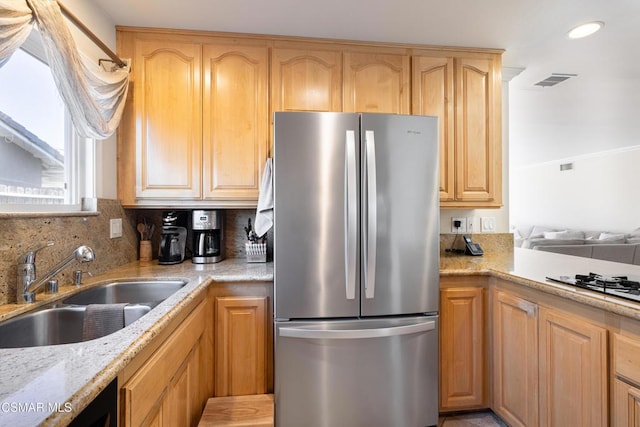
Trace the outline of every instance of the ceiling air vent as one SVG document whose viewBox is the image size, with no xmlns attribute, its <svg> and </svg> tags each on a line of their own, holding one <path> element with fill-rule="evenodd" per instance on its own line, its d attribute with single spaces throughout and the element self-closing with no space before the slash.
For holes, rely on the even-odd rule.
<svg viewBox="0 0 640 427">
<path fill-rule="evenodd" d="M 541 81 L 540 81 L 534 85 L 544 87 L 549 87 L 554 86 L 571 78 L 577 76 L 577 74 L 552 73 L 552 75 Z"/>
</svg>

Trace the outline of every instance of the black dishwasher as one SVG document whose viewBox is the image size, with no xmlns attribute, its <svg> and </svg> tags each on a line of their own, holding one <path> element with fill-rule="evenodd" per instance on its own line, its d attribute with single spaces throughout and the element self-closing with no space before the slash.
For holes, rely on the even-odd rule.
<svg viewBox="0 0 640 427">
<path fill-rule="evenodd" d="M 114 379 L 68 426 L 70 427 L 117 427 L 117 379 Z"/>
</svg>

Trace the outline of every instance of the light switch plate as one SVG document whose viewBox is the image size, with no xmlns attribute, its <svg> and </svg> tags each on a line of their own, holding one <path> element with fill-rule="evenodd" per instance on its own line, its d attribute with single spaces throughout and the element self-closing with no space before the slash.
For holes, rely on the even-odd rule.
<svg viewBox="0 0 640 427">
<path fill-rule="evenodd" d="M 110 219 L 110 237 L 111 239 L 115 238 L 122 237 L 123 234 L 122 229 L 122 219 L 120 218 L 116 218 L 114 219 Z"/>
<path fill-rule="evenodd" d="M 492 233 L 490 232 L 495 232 L 495 217 L 482 217 L 480 218 L 481 228 L 481 232 L 487 232 Z"/>
</svg>

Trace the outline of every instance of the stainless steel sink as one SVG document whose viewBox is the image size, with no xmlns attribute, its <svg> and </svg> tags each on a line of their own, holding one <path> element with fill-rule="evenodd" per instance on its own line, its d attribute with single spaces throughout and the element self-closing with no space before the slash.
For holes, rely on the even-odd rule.
<svg viewBox="0 0 640 427">
<path fill-rule="evenodd" d="M 125 327 L 146 314 L 154 307 L 181 288 L 186 285 L 187 280 L 128 280 L 108 283 L 84 290 L 64 300 L 60 303 L 53 303 L 35 310 L 15 317 L 0 323 L 0 348 L 10 348 L 44 346 L 79 342 L 83 340 L 83 328 L 86 306 L 92 304 L 111 304 L 128 303 L 124 308 L 124 323 Z"/>
<path fill-rule="evenodd" d="M 80 342 L 83 338 L 83 325 L 86 306 L 54 306 L 27 313 L 0 323 L 0 348 L 32 347 Z M 147 305 L 137 304 L 124 307 L 125 327 L 150 311 L 151 307 Z"/>
<path fill-rule="evenodd" d="M 130 303 L 155 303 L 154 305 L 162 301 L 184 286 L 187 282 L 183 280 L 148 280 L 144 281 L 119 281 L 106 284 L 82 291 L 64 300 L 63 304 L 76 304 L 80 305 L 95 304 Z"/>
</svg>

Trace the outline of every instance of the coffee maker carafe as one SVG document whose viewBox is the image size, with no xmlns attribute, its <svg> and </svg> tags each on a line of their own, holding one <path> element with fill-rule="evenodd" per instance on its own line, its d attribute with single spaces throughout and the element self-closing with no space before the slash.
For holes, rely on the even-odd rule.
<svg viewBox="0 0 640 427">
<path fill-rule="evenodd" d="M 197 264 L 210 263 L 215 263 L 224 260 L 223 221 L 224 212 L 219 210 L 194 210 L 192 214 L 192 237 L 193 241 L 192 262 Z"/>
<path fill-rule="evenodd" d="M 170 211 L 165 211 L 162 216 L 162 233 L 158 257 L 158 264 L 175 264 L 183 262 L 185 257 L 185 251 L 187 234 L 186 221 L 186 212 Z"/>
</svg>

